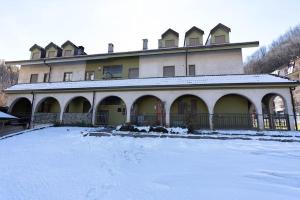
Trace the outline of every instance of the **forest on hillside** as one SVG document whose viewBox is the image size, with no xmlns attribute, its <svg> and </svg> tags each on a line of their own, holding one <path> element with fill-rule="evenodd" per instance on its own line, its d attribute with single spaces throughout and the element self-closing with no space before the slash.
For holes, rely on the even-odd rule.
<svg viewBox="0 0 300 200">
<path fill-rule="evenodd" d="M 4 92 L 4 89 L 8 88 L 8 87 L 16 84 L 18 79 L 19 68 L 15 66 L 6 66 L 3 60 L 0 60 L 0 106 L 4 106 L 6 101 L 6 96 Z"/>
<path fill-rule="evenodd" d="M 289 61 L 295 58 L 300 55 L 300 25 L 292 28 L 288 31 L 272 42 L 272 44 L 268 46 L 262 46 L 250 56 L 249 56 L 247 61 L 244 67 L 246 73 L 250 74 L 269 73 L 277 69 L 283 65 L 288 65 Z"/>
</svg>

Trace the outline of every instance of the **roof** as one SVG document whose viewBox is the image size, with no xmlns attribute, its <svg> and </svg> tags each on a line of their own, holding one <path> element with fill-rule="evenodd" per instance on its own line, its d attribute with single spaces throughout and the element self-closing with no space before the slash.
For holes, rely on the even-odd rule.
<svg viewBox="0 0 300 200">
<path fill-rule="evenodd" d="M 11 115 L 0 111 L 0 119 L 17 119 L 17 117 Z"/>
<path fill-rule="evenodd" d="M 40 46 L 36 44 L 34 44 L 29 50 L 31 51 L 36 48 L 40 50 L 41 51 L 43 51 L 45 49 Z"/>
<path fill-rule="evenodd" d="M 52 42 L 50 42 L 45 48 L 46 50 L 51 47 L 53 47 L 57 49 L 61 49 L 60 50 L 62 49 L 57 45 Z"/>
<path fill-rule="evenodd" d="M 4 62 L 8 65 L 27 65 L 44 64 L 44 60 L 47 63 L 55 63 L 72 62 L 83 61 L 94 60 L 98 60 L 112 58 L 118 58 L 127 57 L 140 56 L 157 55 L 168 54 L 183 53 L 190 52 L 211 51 L 233 49 L 238 49 L 252 47 L 257 47 L 260 43 L 257 41 L 253 41 L 251 42 L 234 43 L 216 44 L 206 45 L 202 46 L 188 47 L 180 47 L 168 48 L 154 49 L 135 51 L 119 52 L 109 53 L 95 54 L 83 55 L 79 55 L 67 57 L 61 57 L 49 58 L 33 60 L 28 60 L 8 61 Z"/>
<path fill-rule="evenodd" d="M 78 48 L 75 44 L 68 40 L 60 46 L 62 47 L 60 48 L 63 48 L 68 45 L 70 45 L 76 48 Z"/>
<path fill-rule="evenodd" d="M 280 77 L 272 75 L 266 74 L 260 74 L 258 75 L 212 75 L 206 76 L 184 77 L 155 78 L 124 79 L 120 80 L 106 80 L 88 81 L 66 82 L 45 83 L 23 84 L 18 84 L 6 89 L 6 92 L 21 91 L 40 91 L 47 90 L 45 91 L 54 90 L 73 90 L 77 89 L 81 90 L 90 89 L 111 89 L 115 88 L 119 90 L 122 88 L 133 88 L 174 87 L 192 87 L 199 86 L 203 87 L 206 86 L 235 85 L 235 86 L 242 85 L 290 85 L 298 85 L 298 81 L 291 81 L 287 79 Z"/>
<path fill-rule="evenodd" d="M 231 30 L 230 28 L 226 26 L 221 23 L 220 23 L 214 27 L 210 32 L 211 34 L 218 30 L 218 29 L 222 29 L 228 32 L 232 31 Z"/>
<path fill-rule="evenodd" d="M 199 28 L 195 26 L 194 26 L 188 30 L 185 34 L 185 37 L 194 31 L 197 32 L 202 33 L 200 34 L 204 34 L 204 31 Z"/>
<path fill-rule="evenodd" d="M 161 37 L 164 38 L 167 34 L 171 33 L 175 35 L 177 37 L 179 37 L 179 33 L 170 28 L 168 30 L 163 33 Z"/>
</svg>

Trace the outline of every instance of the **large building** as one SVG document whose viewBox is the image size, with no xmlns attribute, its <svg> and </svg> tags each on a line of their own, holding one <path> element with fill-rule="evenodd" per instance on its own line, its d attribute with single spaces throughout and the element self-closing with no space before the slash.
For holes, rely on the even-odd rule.
<svg viewBox="0 0 300 200">
<path fill-rule="evenodd" d="M 28 120 L 33 124 L 58 122 L 68 124 L 114 125 L 129 122 L 140 125 L 192 126 L 196 129 L 294 129 L 295 125 L 293 113 L 293 105 L 290 90 L 296 86 L 297 82 L 271 75 L 244 75 L 242 56 L 242 48 L 258 47 L 259 41 L 250 42 L 230 43 L 230 37 L 231 28 L 219 23 L 210 32 L 204 44 L 204 31 L 194 26 L 184 34 L 184 46 L 179 47 L 179 34 L 170 28 L 160 36 L 157 49 L 148 49 L 148 39 L 143 39 L 142 50 L 126 52 L 114 52 L 114 45 L 109 43 L 107 53 L 87 55 L 82 46 L 77 46 L 69 41 L 59 46 L 52 42 L 44 48 L 34 44 L 30 49 L 31 55 L 30 60 L 10 61 L 6 62 L 7 65 L 21 65 L 18 84 L 7 89 L 9 112 L 15 115 Z M 276 114 L 270 105 L 275 96 L 281 96 L 285 105 L 284 113 Z"/>
</svg>

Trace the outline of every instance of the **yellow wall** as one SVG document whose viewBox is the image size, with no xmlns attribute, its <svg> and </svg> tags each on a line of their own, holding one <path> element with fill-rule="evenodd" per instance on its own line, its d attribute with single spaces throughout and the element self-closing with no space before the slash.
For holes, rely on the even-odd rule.
<svg viewBox="0 0 300 200">
<path fill-rule="evenodd" d="M 236 95 L 227 95 L 229 96 L 225 96 L 218 100 L 214 108 L 214 113 L 234 113 L 245 114 L 249 113 L 249 108 L 248 101 L 246 98 Z"/>
<path fill-rule="evenodd" d="M 149 96 L 145 97 L 140 98 L 135 104 L 137 113 L 139 115 L 155 114 L 156 112 L 156 106 L 159 101 L 157 98 Z"/>
<path fill-rule="evenodd" d="M 197 97 L 187 95 L 179 98 L 174 101 L 171 107 L 171 114 L 177 114 L 178 112 L 178 105 L 181 101 L 187 104 L 188 112 L 191 112 L 191 101 L 192 99 L 196 99 L 197 101 L 197 110 L 193 112 L 202 113 L 208 113 L 208 109 L 204 102 L 200 99 Z"/>
<path fill-rule="evenodd" d="M 84 102 L 82 98 L 75 98 L 77 99 L 73 99 L 69 104 L 69 113 L 85 113 L 89 111 L 90 107 L 90 104 L 88 107 L 88 104 Z"/>
<path fill-rule="evenodd" d="M 126 119 L 126 107 L 124 103 L 120 104 L 122 105 L 99 105 L 97 113 L 101 112 L 99 110 L 108 111 L 108 125 L 117 125 L 125 123 Z M 118 112 L 118 108 L 121 108 L 121 112 Z M 123 112 L 123 109 L 125 109 L 125 112 Z"/>
<path fill-rule="evenodd" d="M 103 79 L 103 67 L 106 66 L 117 65 L 121 65 L 123 66 L 122 77 L 123 78 L 125 79 L 128 78 L 128 73 L 130 68 L 138 68 L 139 66 L 139 58 L 137 57 L 129 57 L 125 58 L 115 58 L 103 60 L 89 61 L 87 61 L 86 67 L 86 71 L 94 71 L 95 73 L 95 79 Z M 99 71 L 99 67 L 101 68 Z"/>
</svg>

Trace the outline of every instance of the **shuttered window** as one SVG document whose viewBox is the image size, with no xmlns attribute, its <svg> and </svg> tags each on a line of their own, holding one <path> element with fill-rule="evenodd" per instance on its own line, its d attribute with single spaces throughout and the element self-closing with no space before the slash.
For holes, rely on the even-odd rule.
<svg viewBox="0 0 300 200">
<path fill-rule="evenodd" d="M 189 76 L 195 76 L 195 65 L 189 65 Z"/>
<path fill-rule="evenodd" d="M 139 76 L 139 69 L 137 68 L 130 68 L 129 71 L 128 78 L 133 79 L 134 78 L 138 78 Z"/>
<path fill-rule="evenodd" d="M 199 38 L 189 38 L 189 46 L 196 46 L 200 45 Z"/>
<path fill-rule="evenodd" d="M 37 83 L 38 79 L 38 74 L 31 74 L 30 81 L 30 83 Z"/>
<path fill-rule="evenodd" d="M 225 43 L 225 35 L 221 35 L 219 36 L 215 36 L 215 43 L 220 44 Z"/>
<path fill-rule="evenodd" d="M 63 81 L 72 81 L 72 74 L 74 73 L 70 72 L 65 72 L 64 75 Z"/>
<path fill-rule="evenodd" d="M 164 66 L 163 69 L 163 77 L 174 77 L 175 75 L 175 66 Z"/>
<path fill-rule="evenodd" d="M 175 40 L 165 40 L 165 47 L 175 47 Z"/>
</svg>

